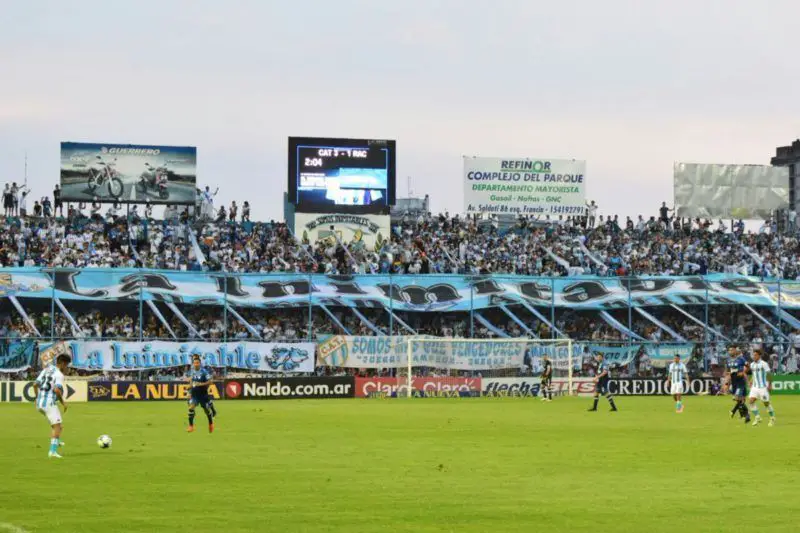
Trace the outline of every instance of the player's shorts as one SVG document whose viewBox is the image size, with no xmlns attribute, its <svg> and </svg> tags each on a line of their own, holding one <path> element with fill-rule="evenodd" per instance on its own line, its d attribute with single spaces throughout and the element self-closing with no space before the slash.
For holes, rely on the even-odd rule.
<svg viewBox="0 0 800 533">
<path fill-rule="evenodd" d="M 196 392 L 192 391 L 189 398 L 188 402 L 190 406 L 196 406 L 198 405 L 205 408 L 211 400 L 211 398 L 207 392 Z"/>
<path fill-rule="evenodd" d="M 552 383 L 552 377 L 542 377 L 541 380 L 541 386 L 544 387 L 549 387 Z"/>
<path fill-rule="evenodd" d="M 44 415 L 49 421 L 51 426 L 62 423 L 62 419 L 60 411 L 58 407 L 54 405 L 43 408 L 38 408 L 38 411 Z"/>
<path fill-rule="evenodd" d="M 670 385 L 670 395 L 684 394 L 684 383 L 682 382 L 672 382 Z"/>
<path fill-rule="evenodd" d="M 747 396 L 747 386 L 744 384 L 731 384 L 731 391 L 734 396 L 739 398 L 743 398 Z"/>
<path fill-rule="evenodd" d="M 770 402 L 770 397 L 768 388 L 764 387 L 752 387 L 749 394 L 749 398 L 755 398 L 762 401 L 766 402 Z"/>
<path fill-rule="evenodd" d="M 609 381 L 607 380 L 600 380 L 602 381 L 598 381 L 595 385 L 595 392 L 602 395 L 607 394 L 608 394 L 609 390 L 608 389 Z"/>
</svg>

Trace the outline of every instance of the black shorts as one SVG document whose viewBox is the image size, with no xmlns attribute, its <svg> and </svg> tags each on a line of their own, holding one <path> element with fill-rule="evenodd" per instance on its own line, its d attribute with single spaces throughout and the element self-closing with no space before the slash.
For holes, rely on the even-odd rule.
<svg viewBox="0 0 800 533">
<path fill-rule="evenodd" d="M 543 376 L 541 379 L 541 385 L 544 386 L 550 386 L 552 383 L 552 376 Z"/>
<path fill-rule="evenodd" d="M 598 381 L 595 385 L 595 393 L 603 395 L 604 394 L 608 394 L 609 390 L 608 391 L 609 380 L 607 379 L 606 379 Z"/>
<path fill-rule="evenodd" d="M 747 396 L 747 385 L 744 383 L 731 383 L 731 393 L 736 397 L 743 398 Z"/>
<path fill-rule="evenodd" d="M 206 408 L 212 399 L 207 391 L 192 391 L 190 395 L 189 402 L 189 406 L 196 406 L 198 405 L 204 408 Z"/>
</svg>

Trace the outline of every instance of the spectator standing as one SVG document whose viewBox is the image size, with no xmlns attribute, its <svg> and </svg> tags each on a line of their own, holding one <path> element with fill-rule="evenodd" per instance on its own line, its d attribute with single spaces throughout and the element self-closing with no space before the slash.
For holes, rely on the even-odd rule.
<svg viewBox="0 0 800 533">
<path fill-rule="evenodd" d="M 242 217 L 241 221 L 244 222 L 250 222 L 250 206 L 248 201 L 243 202 L 242 213 Z"/>
<path fill-rule="evenodd" d="M 52 215 L 52 205 L 48 197 L 44 197 L 42 200 L 42 204 L 43 216 L 46 218 L 50 218 Z"/>
<path fill-rule="evenodd" d="M 18 196 L 19 192 L 19 188 L 15 181 L 12 183 L 11 190 L 12 206 L 13 212 L 13 216 L 18 216 L 19 198 Z"/>
<path fill-rule="evenodd" d="M 595 223 L 598 206 L 593 199 L 587 206 L 587 229 L 592 229 L 595 227 Z"/>
<path fill-rule="evenodd" d="M 797 214 L 795 208 L 790 208 L 787 214 L 787 232 L 791 235 L 796 235 L 796 222 Z"/>
<path fill-rule="evenodd" d="M 53 193 L 54 210 L 54 214 L 60 212 L 60 216 L 63 217 L 63 205 L 61 197 L 61 191 L 60 186 L 56 183 Z"/>
<path fill-rule="evenodd" d="M 23 218 L 27 217 L 27 197 L 29 193 L 27 186 L 23 186 L 20 190 L 19 198 L 18 202 L 19 206 L 19 216 Z"/>
<path fill-rule="evenodd" d="M 10 185 L 6 182 L 3 192 L 3 199 L 4 213 L 6 217 L 11 216 L 13 209 L 13 201 L 11 195 L 11 190 Z"/>
<path fill-rule="evenodd" d="M 674 210 L 667 207 L 666 202 L 662 202 L 662 205 L 659 210 L 660 221 L 664 223 L 664 224 L 668 224 L 669 220 L 670 220 L 669 213 Z"/>
<path fill-rule="evenodd" d="M 231 205 L 229 209 L 229 221 L 235 223 L 237 214 L 238 208 L 235 201 L 232 201 Z"/>
<path fill-rule="evenodd" d="M 203 217 L 209 219 L 213 217 L 213 202 L 214 198 L 218 192 L 218 188 L 211 194 L 209 186 L 206 186 L 203 195 Z M 224 212 L 224 205 L 223 210 Z"/>
</svg>

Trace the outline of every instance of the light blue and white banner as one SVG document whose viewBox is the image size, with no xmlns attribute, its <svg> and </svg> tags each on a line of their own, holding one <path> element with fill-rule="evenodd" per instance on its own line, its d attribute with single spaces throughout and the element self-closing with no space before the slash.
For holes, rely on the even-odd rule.
<svg viewBox="0 0 800 533">
<path fill-rule="evenodd" d="M 679 305 L 727 305 L 776 306 L 780 293 L 783 308 L 800 309 L 800 283 L 759 282 L 757 278 L 720 274 L 688 278 L 651 277 L 629 278 L 585 277 L 573 279 L 520 276 L 396 275 L 367 275 L 355 276 L 235 274 L 116 269 L 98 269 L 43 271 L 31 268 L 6 269 L 0 270 L 0 296 L 14 295 L 20 298 L 58 298 L 62 300 L 128 301 L 149 300 L 175 303 L 220 305 L 227 300 L 230 305 L 256 307 L 283 307 L 316 305 L 379 308 L 410 311 L 468 311 L 524 302 L 534 306 L 607 310 L 636 307 Z"/>
<path fill-rule="evenodd" d="M 212 342 L 170 342 L 154 341 L 132 342 L 97 341 L 71 341 L 63 345 L 72 357 L 72 367 L 84 370 L 107 371 L 132 371 L 179 367 L 186 367 L 191 364 L 193 355 L 198 354 L 202 357 L 204 365 L 217 368 L 283 373 L 313 372 L 315 367 L 314 343 L 275 343 L 241 342 L 218 343 Z M 41 351 L 45 350 L 48 345 L 41 343 Z"/>
<path fill-rule="evenodd" d="M 653 367 L 660 368 L 667 367 L 673 360 L 676 355 L 680 356 L 681 362 L 686 363 L 691 357 L 695 345 L 691 343 L 684 343 L 668 344 L 660 343 L 646 346 L 647 353 Z"/>
<path fill-rule="evenodd" d="M 422 336 L 327 336 L 317 346 L 318 365 L 323 366 L 354 368 L 404 368 L 408 366 L 409 344 L 411 349 L 412 366 L 464 370 L 478 370 L 520 368 L 527 366 L 538 372 L 542 367 L 542 357 L 548 356 L 557 370 L 567 370 L 569 365 L 568 341 L 544 342 L 533 340 L 527 342 L 478 339 L 449 340 Z M 640 353 L 646 353 L 653 367 L 665 367 L 677 353 L 685 363 L 691 356 L 694 345 L 690 343 L 678 344 L 652 344 L 610 345 L 580 342 L 572 342 L 572 359 L 573 369 L 578 369 L 598 354 L 602 354 L 606 362 L 617 367 L 625 366 L 633 362 Z"/>
<path fill-rule="evenodd" d="M 522 368 L 527 347 L 525 343 L 515 343 L 496 340 L 471 339 L 467 342 L 454 342 L 445 339 L 435 340 L 437 337 L 405 336 L 334 336 L 326 339 L 317 346 L 318 351 L 319 365 L 326 366 L 352 368 L 403 368 L 408 366 L 408 358 L 410 353 L 412 366 L 417 367 L 442 368 L 460 370 L 482 370 L 516 368 Z"/>
<path fill-rule="evenodd" d="M 579 368 L 592 358 L 599 354 L 603 355 L 604 361 L 612 366 L 619 367 L 626 366 L 635 361 L 641 353 L 646 353 L 653 368 L 665 368 L 673 359 L 676 354 L 680 356 L 683 363 L 688 362 L 693 352 L 694 344 L 686 343 L 667 344 L 663 343 L 639 343 L 614 345 L 580 342 L 573 342 L 573 350 L 572 359 L 574 368 Z M 567 369 L 568 361 L 562 345 L 544 344 L 531 345 L 531 354 L 535 366 L 541 365 L 540 358 L 545 353 L 553 360 L 554 366 L 558 369 Z"/>
<path fill-rule="evenodd" d="M 33 364 L 35 358 L 36 346 L 36 341 L 32 340 L 16 340 L 18 341 L 4 342 L 0 343 L 0 373 L 16 373 L 30 368 Z"/>
</svg>

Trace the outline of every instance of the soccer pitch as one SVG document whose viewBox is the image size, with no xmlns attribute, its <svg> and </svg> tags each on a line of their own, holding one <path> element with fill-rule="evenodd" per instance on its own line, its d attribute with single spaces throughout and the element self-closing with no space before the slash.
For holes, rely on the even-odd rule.
<svg viewBox="0 0 800 533">
<path fill-rule="evenodd" d="M 186 406 L 183 402 L 74 403 L 65 415 L 64 460 L 47 459 L 48 425 L 30 404 L 0 404 L 0 531 L 61 532 L 310 532 L 478 532 L 587 531 L 654 532 L 797 531 L 798 465 L 800 461 L 800 400 L 777 397 L 778 426 L 747 427 L 728 416 L 731 400 L 717 397 L 688 397 L 684 414 L 676 414 L 670 398 L 619 397 L 619 413 L 609 413 L 604 399 L 597 413 L 586 412 L 590 398 L 558 398 L 550 404 L 526 398 L 254 401 L 219 401 L 216 433 L 208 435 L 201 410 L 196 434 L 185 434 Z M 115 440 L 112 449 L 100 450 L 94 441 L 103 433 Z"/>
</svg>

